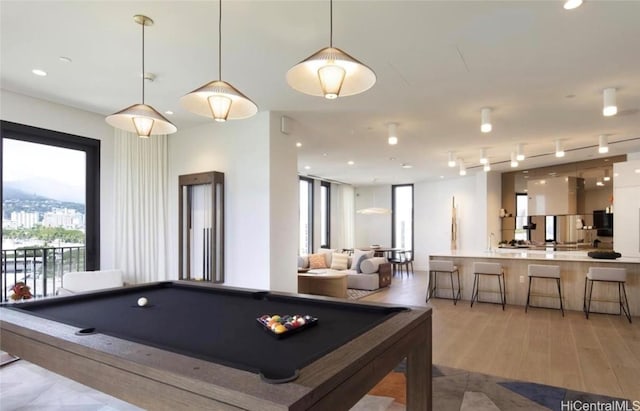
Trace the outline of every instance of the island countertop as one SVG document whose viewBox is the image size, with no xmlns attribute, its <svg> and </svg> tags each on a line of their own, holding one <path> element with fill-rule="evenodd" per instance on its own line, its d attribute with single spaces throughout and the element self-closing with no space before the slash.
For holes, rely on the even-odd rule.
<svg viewBox="0 0 640 411">
<path fill-rule="evenodd" d="M 627 257 L 623 256 L 616 259 L 598 259 L 592 258 L 587 255 L 587 251 L 580 250 L 566 251 L 534 250 L 524 248 L 520 249 L 499 249 L 478 251 L 462 250 L 448 250 L 429 254 L 430 258 L 437 257 L 479 258 L 496 259 L 536 260 L 553 261 L 563 261 L 586 262 L 594 264 L 620 263 L 633 264 L 640 264 L 640 258 L 636 257 Z"/>
<path fill-rule="evenodd" d="M 493 262 L 501 265 L 505 273 L 505 284 L 507 304 L 525 306 L 527 299 L 528 291 L 528 264 L 556 265 L 560 266 L 564 305 L 565 309 L 581 311 L 583 307 L 584 296 L 585 276 L 590 267 L 606 267 L 625 268 L 627 272 L 626 292 L 628 296 L 632 316 L 640 316 L 640 257 L 621 257 L 617 259 L 595 259 L 587 256 L 587 250 L 560 251 L 524 249 L 462 250 L 452 250 L 430 253 L 429 260 L 444 260 L 453 261 L 460 271 L 461 292 L 463 300 L 470 300 L 473 286 L 474 262 Z M 618 286 L 613 284 L 600 284 L 597 288 L 598 302 L 592 303 L 596 311 L 617 313 L 617 305 L 610 301 L 618 301 Z M 557 294 L 555 282 L 537 281 L 532 291 L 539 295 L 533 304 L 558 305 L 557 298 L 553 299 L 547 298 Z M 485 287 L 489 287 L 483 297 L 494 302 L 498 301 L 497 286 L 485 281 Z M 451 288 L 446 276 L 442 276 L 438 286 L 444 294 Z"/>
</svg>

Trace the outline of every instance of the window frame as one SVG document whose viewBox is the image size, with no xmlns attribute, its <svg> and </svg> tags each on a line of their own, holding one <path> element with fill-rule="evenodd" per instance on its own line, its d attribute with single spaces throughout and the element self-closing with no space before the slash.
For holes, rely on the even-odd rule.
<svg viewBox="0 0 640 411">
<path fill-rule="evenodd" d="M 299 183 L 303 181 L 307 182 L 309 184 L 308 207 L 308 220 L 309 230 L 307 235 L 308 239 L 309 248 L 308 253 L 312 255 L 314 248 L 314 179 L 307 177 L 299 176 Z M 299 203 L 299 210 L 300 208 L 300 194 L 298 199 Z"/>
<path fill-rule="evenodd" d="M 528 194 L 525 192 L 516 192 L 515 195 L 515 213 L 514 219 L 515 217 L 514 224 L 514 239 L 516 239 L 516 233 L 521 230 L 525 232 L 526 236 L 524 240 L 531 241 L 531 231 L 522 227 L 529 224 L 528 206 L 527 211 L 525 215 L 518 214 L 519 209 L 518 208 L 518 198 L 523 197 L 528 200 Z M 519 220 L 522 219 L 522 223 L 519 228 Z"/>
<path fill-rule="evenodd" d="M 396 229 L 396 188 L 407 187 L 411 187 L 411 250 L 403 250 L 410 252 L 412 256 L 414 255 L 415 233 L 415 193 L 414 184 L 398 184 L 391 186 L 391 195 L 392 216 L 391 235 L 392 239 L 391 246 L 392 248 L 396 248 L 396 235 L 395 237 Z"/>
<path fill-rule="evenodd" d="M 321 227 L 321 231 L 326 237 L 326 241 L 324 244 L 321 237 L 320 242 L 320 248 L 330 248 L 331 238 L 331 184 L 327 181 L 321 181 L 320 190 L 321 206 L 321 215 L 324 209 L 326 216 L 325 222 L 326 226 L 322 228 L 322 217 L 320 223 Z M 322 190 L 326 190 L 325 202 L 322 203 Z"/>
<path fill-rule="evenodd" d="M 85 172 L 85 258 L 86 270 L 100 270 L 100 152 L 101 144 L 100 140 L 26 125 L 2 120 L 0 124 L 0 148 L 2 148 L 4 138 L 81 151 L 85 152 L 85 159 L 86 163 Z M 0 192 L 3 184 L 3 170 L 0 166 Z M 3 200 L 1 191 L 0 193 L 0 201 Z"/>
</svg>

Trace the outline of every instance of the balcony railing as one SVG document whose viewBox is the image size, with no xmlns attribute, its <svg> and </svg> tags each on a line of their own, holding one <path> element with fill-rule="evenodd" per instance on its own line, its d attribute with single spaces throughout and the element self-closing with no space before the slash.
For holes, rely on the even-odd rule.
<svg viewBox="0 0 640 411">
<path fill-rule="evenodd" d="M 13 250 L 2 250 L 1 273 L 0 282 L 1 286 L 0 295 L 0 301 L 7 301 L 10 297 L 12 287 L 18 282 L 23 282 L 30 287 L 32 295 L 39 297 L 55 295 L 57 290 L 63 286 L 62 278 L 64 273 L 68 272 L 85 270 L 85 246 L 71 246 L 69 247 L 28 248 Z"/>
</svg>

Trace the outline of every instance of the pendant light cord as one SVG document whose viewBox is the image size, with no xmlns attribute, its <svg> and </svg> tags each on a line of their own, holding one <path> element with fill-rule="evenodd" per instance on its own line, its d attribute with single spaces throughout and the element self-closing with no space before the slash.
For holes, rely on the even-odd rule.
<svg viewBox="0 0 640 411">
<path fill-rule="evenodd" d="M 145 45 L 144 47 L 145 41 L 144 35 L 145 29 L 144 31 L 145 25 L 146 23 L 144 19 L 142 19 L 142 25 L 141 23 L 142 29 L 142 103 L 144 106 L 145 102 Z"/>
<path fill-rule="evenodd" d="M 332 22 L 333 14 L 333 0 L 330 0 L 330 46 L 332 49 L 333 45 L 332 41 L 333 39 L 333 20 Z"/>
<path fill-rule="evenodd" d="M 218 64 L 219 80 L 220 82 L 222 77 L 221 74 L 221 47 L 222 43 L 221 39 L 222 31 L 221 27 L 222 17 L 222 0 L 219 0 L 219 19 L 218 23 L 219 27 L 218 46 Z"/>
</svg>

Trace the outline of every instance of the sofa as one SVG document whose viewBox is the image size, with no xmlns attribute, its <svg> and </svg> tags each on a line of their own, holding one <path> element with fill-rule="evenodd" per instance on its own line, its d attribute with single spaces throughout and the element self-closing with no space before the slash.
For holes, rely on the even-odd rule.
<svg viewBox="0 0 640 411">
<path fill-rule="evenodd" d="M 64 274 L 62 280 L 62 287 L 57 290 L 57 295 L 68 295 L 83 292 L 120 287 L 124 286 L 123 275 L 122 271 L 118 269 L 113 269 L 109 270 L 86 271 L 78 272 L 69 272 Z"/>
<path fill-rule="evenodd" d="M 347 273 L 347 287 L 352 289 L 369 290 L 370 291 L 389 286 L 391 282 L 392 268 L 391 264 L 383 257 L 374 257 L 374 251 L 368 251 L 354 250 L 351 255 L 340 252 L 334 249 L 319 249 L 317 253 L 298 257 L 298 268 L 304 270 L 310 274 Z"/>
</svg>

